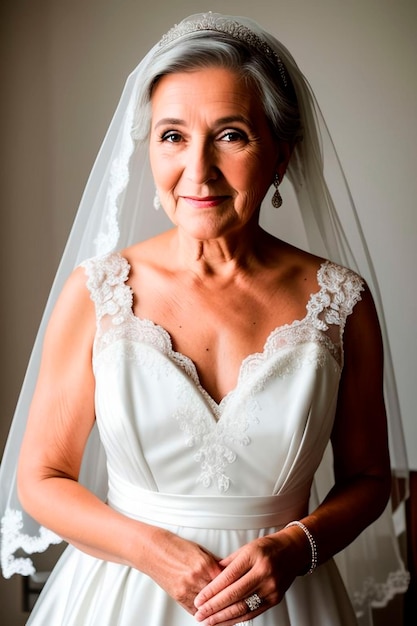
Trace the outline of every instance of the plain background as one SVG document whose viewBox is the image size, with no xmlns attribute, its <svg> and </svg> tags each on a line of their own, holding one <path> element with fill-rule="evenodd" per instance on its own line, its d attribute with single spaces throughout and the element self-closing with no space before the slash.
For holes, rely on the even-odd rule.
<svg viewBox="0 0 417 626">
<path fill-rule="evenodd" d="M 312 85 L 327 120 L 354 197 L 379 278 L 391 342 L 410 463 L 417 470 L 416 368 L 417 336 L 414 324 L 417 317 L 416 279 L 417 115 L 417 2 L 409 0 L 210 0 L 2 0 L 0 11 L 1 80 L 0 115 L 1 132 L 0 185 L 0 275 L 1 310 L 0 443 L 3 447 L 32 345 L 49 289 L 89 172 L 129 72 L 162 34 L 188 14 L 210 10 L 254 18 L 287 45 Z M 20 579 L 0 582 L 1 623 L 5 626 L 18 626 L 26 620 L 20 609 Z"/>
</svg>

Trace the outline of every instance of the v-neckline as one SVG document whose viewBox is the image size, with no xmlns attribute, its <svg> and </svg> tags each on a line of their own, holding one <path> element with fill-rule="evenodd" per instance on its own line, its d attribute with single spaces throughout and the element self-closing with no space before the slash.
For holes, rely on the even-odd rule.
<svg viewBox="0 0 417 626">
<path fill-rule="evenodd" d="M 320 264 L 316 274 L 318 287 L 317 291 L 311 293 L 306 303 L 305 308 L 306 312 L 303 318 L 294 320 L 290 323 L 286 323 L 277 326 L 271 330 L 265 340 L 261 351 L 257 351 L 249 354 L 243 358 L 237 371 L 237 378 L 234 386 L 218 401 L 208 392 L 202 384 L 200 378 L 195 362 L 187 355 L 179 351 L 174 350 L 173 345 L 173 340 L 170 332 L 161 325 L 148 318 L 139 316 L 133 311 L 134 293 L 131 286 L 125 283 L 126 288 L 129 289 L 132 299 L 132 304 L 130 308 L 130 313 L 132 320 L 141 325 L 150 326 L 158 332 L 164 340 L 166 353 L 170 358 L 181 366 L 184 371 L 189 374 L 203 397 L 209 404 L 218 422 L 224 410 L 225 406 L 237 391 L 240 387 L 241 382 L 248 365 L 253 359 L 260 360 L 265 359 L 268 346 L 275 337 L 277 335 L 292 328 L 306 323 L 310 316 L 309 306 L 314 298 L 316 298 L 322 293 L 325 288 L 320 279 L 320 275 L 325 267 L 331 263 L 329 261 L 325 261 Z M 129 274 L 130 272 L 130 265 L 126 259 L 129 266 Z"/>
<path fill-rule="evenodd" d="M 308 313 L 303 319 L 284 324 L 273 329 L 268 336 L 264 344 L 262 351 L 248 354 L 241 362 L 238 371 L 235 385 L 218 401 L 208 392 L 201 382 L 195 362 L 188 356 L 183 353 L 173 349 L 173 344 L 171 335 L 165 328 L 149 319 L 145 318 L 141 318 L 133 314 L 133 320 L 140 325 L 151 325 L 165 340 L 165 347 L 164 354 L 173 361 L 180 366 L 184 373 L 190 377 L 202 396 L 208 403 L 218 422 L 225 408 L 231 399 L 239 390 L 246 371 L 251 361 L 258 361 L 266 359 L 268 346 L 277 335 L 294 327 L 300 326 L 306 322 L 308 318 Z"/>
</svg>

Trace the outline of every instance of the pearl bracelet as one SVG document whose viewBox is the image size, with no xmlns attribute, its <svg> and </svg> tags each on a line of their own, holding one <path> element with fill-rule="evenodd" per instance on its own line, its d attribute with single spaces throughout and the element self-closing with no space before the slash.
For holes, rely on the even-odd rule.
<svg viewBox="0 0 417 626">
<path fill-rule="evenodd" d="M 311 565 L 306 575 L 310 574 L 316 569 L 318 562 L 318 557 L 317 546 L 314 538 L 306 526 L 302 522 L 298 521 L 293 521 L 288 523 L 285 528 L 288 528 L 293 526 L 297 526 L 302 529 L 306 536 L 309 542 L 311 550 Z"/>
</svg>

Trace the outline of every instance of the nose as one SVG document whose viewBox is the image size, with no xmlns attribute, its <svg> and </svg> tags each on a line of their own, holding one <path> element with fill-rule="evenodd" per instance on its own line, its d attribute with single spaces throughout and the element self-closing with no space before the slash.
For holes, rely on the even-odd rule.
<svg viewBox="0 0 417 626">
<path fill-rule="evenodd" d="M 201 138 L 193 140 L 185 154 L 184 172 L 187 179 L 196 184 L 202 184 L 218 178 L 219 172 L 217 165 L 216 156 L 213 148 L 210 143 Z"/>
</svg>

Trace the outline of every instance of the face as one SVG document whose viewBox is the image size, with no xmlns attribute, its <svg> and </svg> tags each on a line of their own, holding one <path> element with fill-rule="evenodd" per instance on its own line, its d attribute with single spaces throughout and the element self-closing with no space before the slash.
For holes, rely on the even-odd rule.
<svg viewBox="0 0 417 626">
<path fill-rule="evenodd" d="M 273 180 L 274 174 L 286 165 L 282 147 L 272 134 L 255 89 L 251 89 L 236 73 L 226 69 L 213 67 L 194 71 L 171 74 L 162 77 L 154 89 L 151 100 L 152 112 L 150 143 L 150 159 L 155 182 L 162 205 L 172 222 L 199 240 L 217 238 L 239 230 L 257 218 L 261 202 Z"/>
</svg>

